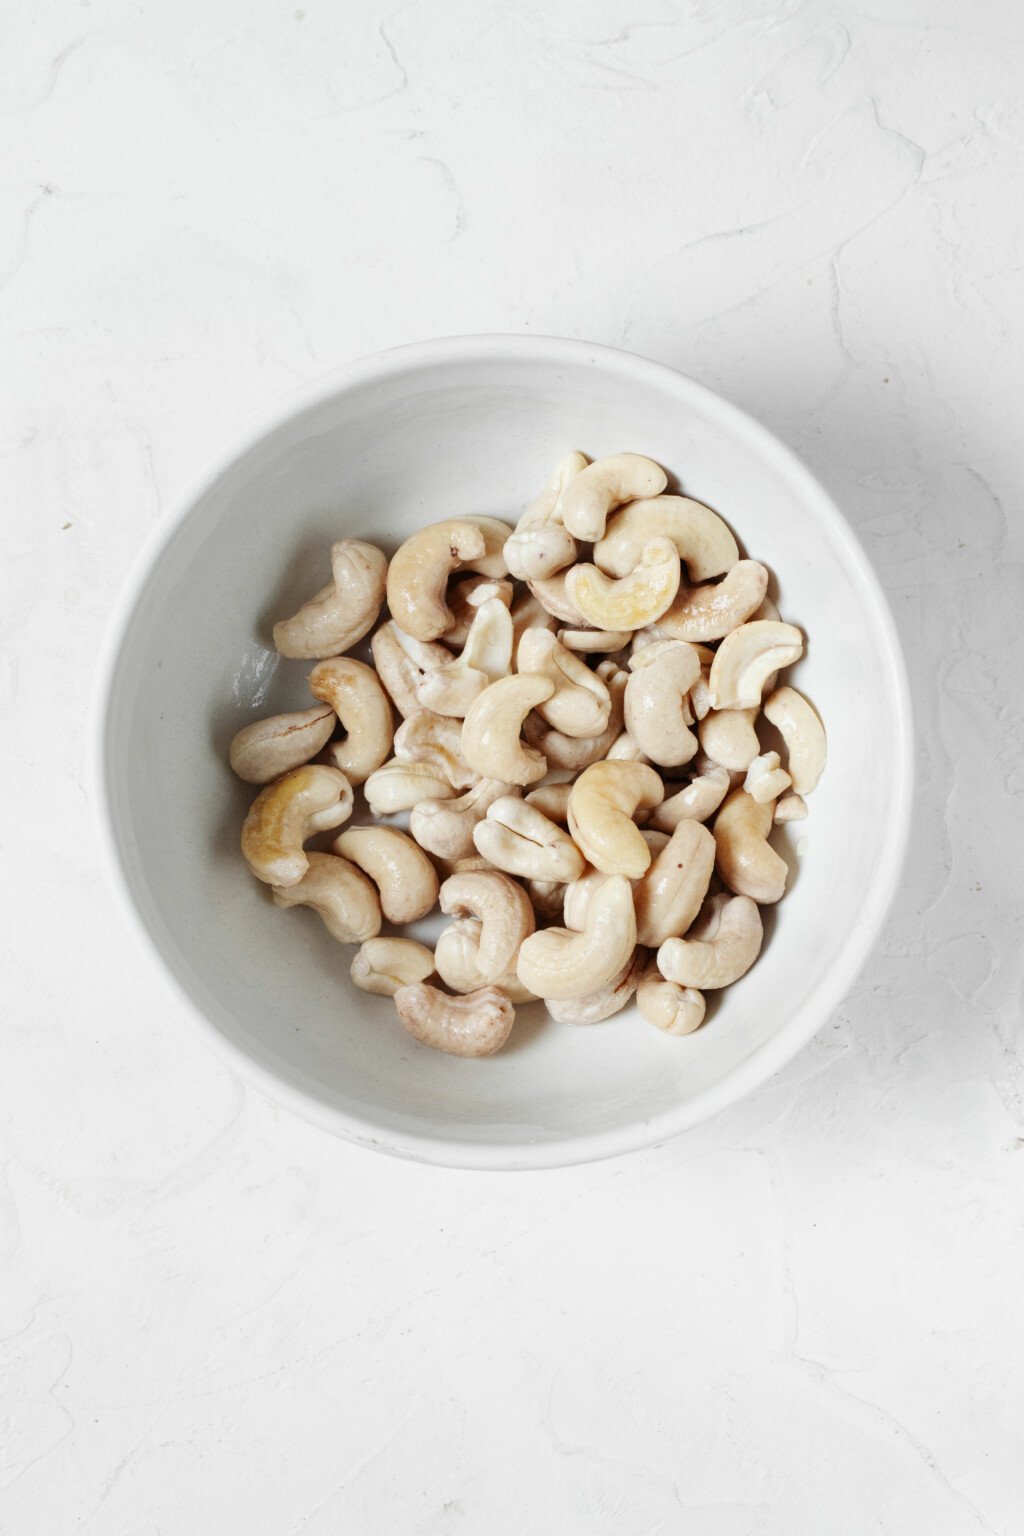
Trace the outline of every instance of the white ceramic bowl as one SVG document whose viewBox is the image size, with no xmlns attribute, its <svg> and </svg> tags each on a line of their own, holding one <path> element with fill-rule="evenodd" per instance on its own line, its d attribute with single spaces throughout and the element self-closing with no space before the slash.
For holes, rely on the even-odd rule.
<svg viewBox="0 0 1024 1536">
<path fill-rule="evenodd" d="M 809 472 L 762 427 L 712 393 L 665 367 L 607 348 L 552 338 L 468 337 L 419 344 L 356 363 L 318 382 L 257 426 L 160 525 L 122 596 L 101 664 L 96 731 L 97 802 L 104 841 L 125 908 L 191 1016 L 238 1070 L 307 1119 L 366 1146 L 417 1159 L 468 1167 L 518 1169 L 587 1161 L 657 1142 L 711 1115 L 765 1081 L 813 1035 L 845 994 L 876 938 L 896 888 L 909 824 L 912 753 L 908 690 L 899 643 L 879 585 L 849 527 Z M 280 913 L 248 874 L 238 852 L 239 827 L 252 792 L 225 765 L 230 736 L 253 717 L 307 705 L 304 663 L 282 663 L 268 646 L 271 620 L 290 612 L 325 580 L 328 545 L 342 535 L 395 544 L 423 523 L 472 511 L 514 519 L 570 447 L 594 456 L 625 448 L 652 456 L 730 521 L 744 547 L 775 571 L 782 614 L 807 632 L 807 656 L 788 676 L 813 699 L 828 728 L 829 764 L 806 821 L 784 830 L 794 874 L 756 967 L 722 996 L 703 1029 L 686 1039 L 664 1038 L 631 1008 L 604 1024 L 577 1029 L 525 1012 L 503 1053 L 482 1061 L 455 1060 L 414 1043 L 397 1024 L 390 1001 L 360 993 L 348 981 L 349 956 L 309 913 Z"/>
</svg>

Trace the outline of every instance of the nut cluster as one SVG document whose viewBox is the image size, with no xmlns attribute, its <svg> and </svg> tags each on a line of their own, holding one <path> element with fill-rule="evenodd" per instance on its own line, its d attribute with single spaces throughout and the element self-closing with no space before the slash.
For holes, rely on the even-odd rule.
<svg viewBox="0 0 1024 1536">
<path fill-rule="evenodd" d="M 316 661 L 308 679 L 314 707 L 248 724 L 232 740 L 230 766 L 247 783 L 263 785 L 242 827 L 243 857 L 279 907 L 309 906 L 339 942 L 359 946 L 350 968 L 357 987 L 393 997 L 400 1021 L 415 1039 L 455 1055 L 480 1057 L 498 1050 L 510 1036 L 517 1004 L 542 999 L 558 1021 L 589 1024 L 612 1016 L 635 994 L 642 1018 L 670 1035 L 689 1034 L 704 1021 L 704 991 L 728 986 L 751 968 L 763 943 L 759 907 L 784 895 L 788 865 L 768 840 L 774 823 L 800 819 L 826 762 L 825 731 L 809 702 L 776 676 L 803 655 L 803 637 L 773 607 L 765 565 L 741 557 L 734 535 L 715 511 L 689 498 L 665 493 L 666 473 L 647 457 L 623 452 L 594 461 L 571 453 L 513 529 L 493 517 L 471 516 L 434 523 L 407 539 L 391 560 L 367 542 L 341 539 L 331 550 L 332 581 L 273 631 L 282 656 Z M 432 950 L 411 937 L 380 932 L 414 923 L 437 908 L 450 919 Z M 366 817 L 312 852 L 306 843 L 351 821 L 358 799 Z M 763 750 L 757 727 L 761 712 L 786 751 Z M 369 634 L 373 666 L 344 653 Z"/>
</svg>

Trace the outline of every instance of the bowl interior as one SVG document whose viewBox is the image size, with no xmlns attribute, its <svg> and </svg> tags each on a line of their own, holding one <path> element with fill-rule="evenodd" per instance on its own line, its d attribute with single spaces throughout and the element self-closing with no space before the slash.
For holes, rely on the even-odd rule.
<svg viewBox="0 0 1024 1536">
<path fill-rule="evenodd" d="M 253 442 L 194 499 L 146 568 L 126 613 L 110 674 L 102 753 L 107 818 L 123 880 L 152 943 L 195 1008 L 271 1090 L 328 1127 L 409 1155 L 490 1167 L 562 1162 L 643 1144 L 701 1117 L 779 1065 L 823 1020 L 861 963 L 891 895 L 906 817 L 907 720 L 892 625 L 859 549 L 813 479 L 768 435 L 726 404 L 664 369 L 600 349 L 539 343 L 423 348 L 357 368 Z M 454 1060 L 414 1043 L 396 1024 L 391 1001 L 360 993 L 347 977 L 350 956 L 308 911 L 280 912 L 248 874 L 238 852 L 239 827 L 252 794 L 226 768 L 226 747 L 237 728 L 257 716 L 308 705 L 304 663 L 281 661 L 270 646 L 270 625 L 327 580 L 327 549 L 340 535 L 367 538 L 389 548 L 425 522 L 475 511 L 514 520 L 561 454 L 575 446 L 593 456 L 625 448 L 650 454 L 678 476 L 681 488 L 715 507 L 731 523 L 746 553 L 764 560 L 775 574 L 779 607 L 809 637 L 806 657 L 788 677 L 814 701 L 829 731 L 829 764 L 806 821 L 778 831 L 777 842 L 792 864 L 791 889 L 769 920 L 765 952 L 749 975 L 711 1003 L 706 1027 L 686 1040 L 664 1038 L 630 1009 L 604 1024 L 581 1029 L 555 1024 L 538 1008 L 523 1010 L 506 1051 L 483 1062 Z M 890 742 L 892 774 L 865 773 L 863 743 Z"/>
</svg>

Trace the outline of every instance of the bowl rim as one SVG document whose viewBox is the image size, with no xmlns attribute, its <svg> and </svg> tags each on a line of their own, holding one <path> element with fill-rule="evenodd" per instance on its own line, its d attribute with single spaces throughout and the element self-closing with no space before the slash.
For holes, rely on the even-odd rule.
<svg viewBox="0 0 1024 1536">
<path fill-rule="evenodd" d="M 88 769 L 101 862 L 111 889 L 126 921 L 196 1030 L 241 1078 L 302 1119 L 355 1144 L 412 1161 L 463 1169 L 517 1171 L 580 1165 L 656 1145 L 708 1119 L 754 1090 L 789 1062 L 818 1031 L 850 989 L 873 948 L 895 898 L 909 840 L 914 776 L 913 718 L 907 666 L 891 609 L 863 547 L 835 503 L 797 454 L 748 413 L 672 367 L 610 345 L 560 337 L 491 333 L 449 336 L 405 344 L 358 358 L 315 377 L 248 419 L 213 465 L 187 483 L 145 538 L 120 589 L 105 630 L 95 669 L 88 736 Z M 462 1141 L 441 1135 L 399 1132 L 315 1099 L 298 1082 L 284 1079 L 223 1034 L 195 1001 L 136 904 L 120 849 L 107 769 L 122 647 L 151 573 L 183 523 L 224 476 L 274 431 L 335 395 L 383 382 L 403 372 L 464 360 L 510 361 L 522 356 L 559 365 L 587 363 L 669 390 L 747 441 L 810 501 L 842 547 L 874 608 L 897 704 L 896 732 L 889 744 L 891 835 L 875 867 L 860 917 L 829 971 L 773 1037 L 733 1070 L 689 1101 L 656 1116 L 608 1131 L 531 1143 Z"/>
</svg>

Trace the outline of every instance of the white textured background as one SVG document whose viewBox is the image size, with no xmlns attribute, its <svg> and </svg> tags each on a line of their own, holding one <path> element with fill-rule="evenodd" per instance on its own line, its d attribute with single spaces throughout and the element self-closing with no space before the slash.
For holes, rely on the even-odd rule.
<svg viewBox="0 0 1024 1536">
<path fill-rule="evenodd" d="M 677 0 L 414 0 L 398 8 L 365 0 L 13 0 L 0 53 L 0 794 L 3 1179 L 0 1183 L 0 1530 L 23 1536 L 331 1536 L 337 1532 L 601 1536 L 959 1536 L 1024 1532 L 1024 1138 L 1021 1018 L 1024 787 L 1022 514 L 1024 17 L 1019 0 Z M 909 653 L 919 728 L 919 793 L 912 850 L 892 927 L 851 997 L 783 1076 L 716 1122 L 643 1155 L 589 1168 L 514 1178 L 396 1164 L 332 1141 L 247 1091 L 167 1009 L 148 962 L 128 943 L 97 873 L 82 760 L 93 657 L 115 591 L 166 497 L 203 468 L 253 411 L 337 362 L 408 339 L 486 329 L 559 333 L 617 343 L 678 366 L 760 416 L 807 459 L 858 529 L 886 585 Z M 886 742 L 865 742 L 864 772 L 886 775 Z"/>
</svg>

